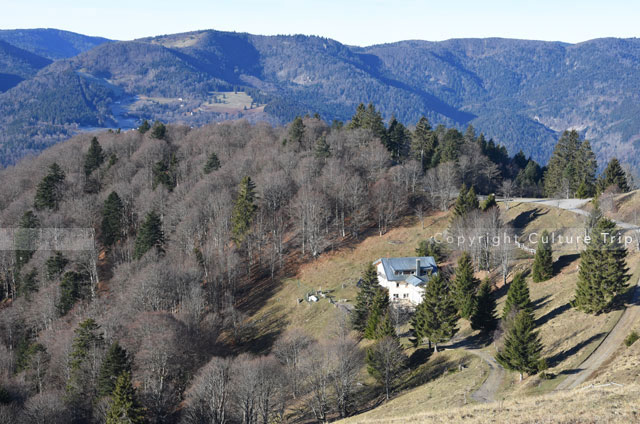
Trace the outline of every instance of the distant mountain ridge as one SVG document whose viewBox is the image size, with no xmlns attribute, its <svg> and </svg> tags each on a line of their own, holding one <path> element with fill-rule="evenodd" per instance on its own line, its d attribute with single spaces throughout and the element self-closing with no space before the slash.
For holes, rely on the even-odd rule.
<svg viewBox="0 0 640 424">
<path fill-rule="evenodd" d="M 93 37 L 57 29 L 45 28 L 29 29 L 0 30 L 0 39 L 6 42 L 22 49 L 43 57 L 54 60 L 72 57 L 78 54 L 91 49 L 110 40 L 102 37 Z"/>
<path fill-rule="evenodd" d="M 34 152 L 74 132 L 79 127 L 130 127 L 141 119 L 159 119 L 193 125 L 239 117 L 285 123 L 298 114 L 318 113 L 325 119 L 349 120 L 359 102 L 373 102 L 387 120 L 393 115 L 410 126 L 424 114 L 433 123 L 465 127 L 470 124 L 489 138 L 506 145 L 512 154 L 520 150 L 543 162 L 547 160 L 561 131 L 574 127 L 590 140 L 601 161 L 615 155 L 630 163 L 640 165 L 640 90 L 640 39 L 597 39 L 578 44 L 493 38 L 485 39 L 457 39 L 440 42 L 410 41 L 364 47 L 347 46 L 330 39 L 312 36 L 266 36 L 208 30 L 121 42 L 85 39 L 65 36 L 79 51 L 94 42 L 99 44 L 72 57 L 58 60 L 0 96 L 0 152 L 3 163 L 12 163 L 27 151 Z M 30 37 L 23 34 L 22 40 L 42 39 L 42 33 Z M 0 39 L 6 39 L 7 31 L 0 31 Z"/>
</svg>

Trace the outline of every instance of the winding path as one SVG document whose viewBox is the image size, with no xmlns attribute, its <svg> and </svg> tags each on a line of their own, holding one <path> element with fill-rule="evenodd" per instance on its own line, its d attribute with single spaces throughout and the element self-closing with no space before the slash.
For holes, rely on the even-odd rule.
<svg viewBox="0 0 640 424">
<path fill-rule="evenodd" d="M 608 360 L 613 356 L 635 324 L 640 318 L 640 278 L 635 287 L 631 302 L 627 307 L 614 327 L 595 350 L 570 374 L 559 384 L 556 390 L 574 389 L 586 381 Z M 490 367 L 489 374 L 481 386 L 470 395 L 472 399 L 480 403 L 492 402 L 504 379 L 506 372 L 503 367 L 498 364 L 493 356 L 486 351 L 475 349 L 465 348 L 464 350 L 483 359 Z M 581 208 L 592 199 L 557 199 L 513 198 L 509 202 L 534 203 L 566 210 L 588 217 L 589 213 Z M 615 221 L 618 226 L 627 230 L 639 230 L 639 226 L 625 222 Z M 502 202 L 506 199 L 497 199 Z"/>
<path fill-rule="evenodd" d="M 611 359 L 616 351 L 622 344 L 625 338 L 633 328 L 635 323 L 640 319 L 640 278 L 636 283 L 630 302 L 614 327 L 601 342 L 597 348 L 570 374 L 557 386 L 556 390 L 574 389 L 586 381 L 606 362 Z M 580 208 L 591 199 L 560 199 L 556 200 L 540 199 L 511 199 L 515 202 L 532 203 L 561 208 L 582 215 L 588 215 L 588 212 Z M 639 230 L 640 226 L 620 221 L 615 221 L 620 228 L 627 230 Z"/>
</svg>

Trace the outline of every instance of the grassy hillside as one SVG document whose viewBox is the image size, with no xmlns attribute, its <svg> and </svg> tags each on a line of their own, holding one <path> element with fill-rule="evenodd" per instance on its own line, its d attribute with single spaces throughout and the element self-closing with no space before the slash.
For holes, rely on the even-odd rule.
<svg viewBox="0 0 640 424">
<path fill-rule="evenodd" d="M 558 423 L 562 424 L 583 423 L 627 423 L 636 422 L 640 411 L 637 400 L 640 395 L 640 386 L 633 384 L 625 387 L 610 386 L 564 392 L 498 402 L 481 405 L 471 405 L 445 410 L 425 411 L 412 414 L 396 408 L 394 416 L 377 416 L 377 409 L 366 414 L 347 419 L 341 422 L 352 424 L 361 423 L 441 423 L 445 424 L 461 422 L 476 424 L 483 424 L 500 422 L 517 423 Z"/>
</svg>

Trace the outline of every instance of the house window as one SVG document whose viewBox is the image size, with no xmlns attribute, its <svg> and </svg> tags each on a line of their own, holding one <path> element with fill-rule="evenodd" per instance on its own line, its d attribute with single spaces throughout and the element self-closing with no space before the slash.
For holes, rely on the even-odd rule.
<svg viewBox="0 0 640 424">
<path fill-rule="evenodd" d="M 396 299 L 399 297 L 399 294 L 395 293 L 394 295 L 393 293 L 393 298 Z"/>
<path fill-rule="evenodd" d="M 403 298 L 408 298 L 408 294 L 406 292 L 404 295 L 403 293 Z"/>
<path fill-rule="evenodd" d="M 399 288 L 399 282 L 396 282 L 396 288 Z"/>
</svg>

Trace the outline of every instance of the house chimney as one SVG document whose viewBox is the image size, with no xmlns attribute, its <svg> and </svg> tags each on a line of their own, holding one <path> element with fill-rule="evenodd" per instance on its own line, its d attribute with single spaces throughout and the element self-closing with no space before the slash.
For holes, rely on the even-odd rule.
<svg viewBox="0 0 640 424">
<path fill-rule="evenodd" d="M 419 277 L 420 275 L 420 260 L 418 257 L 416 260 L 416 273 L 415 275 Z"/>
</svg>

